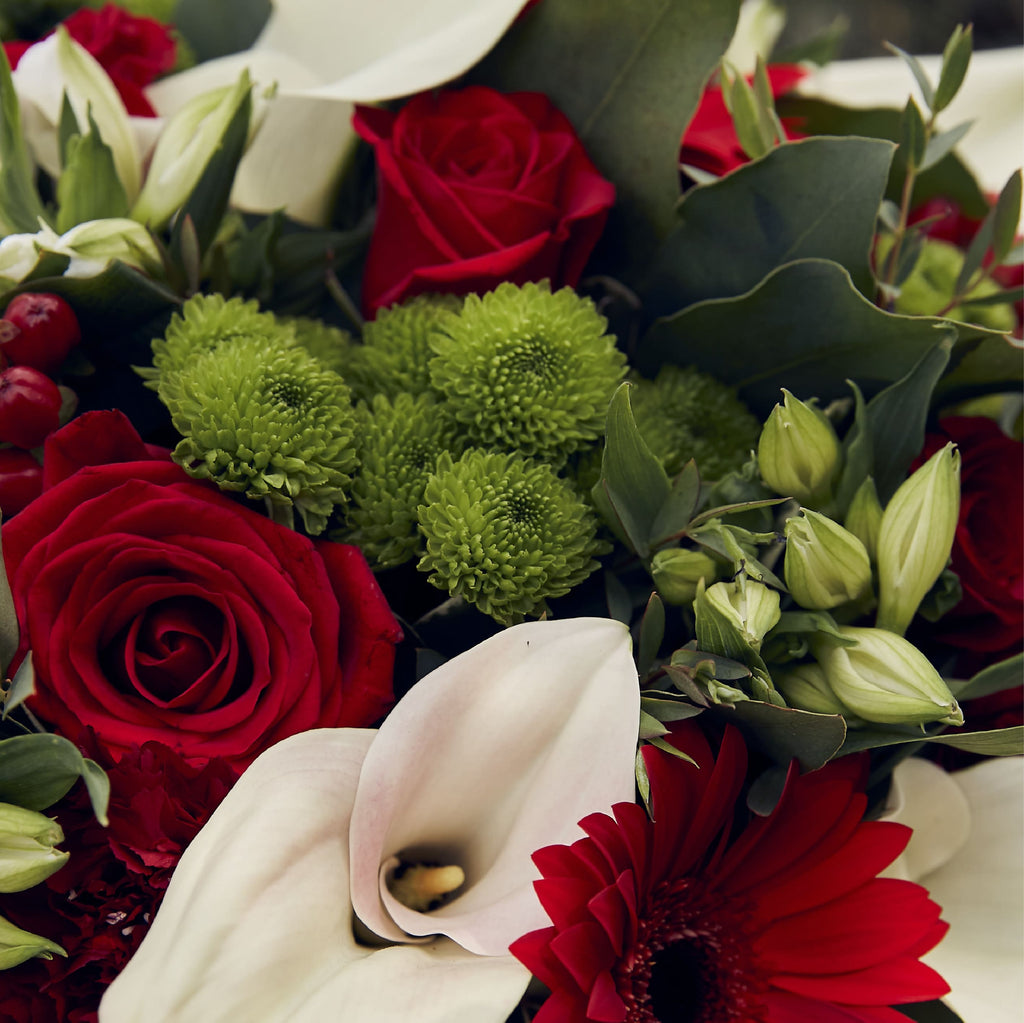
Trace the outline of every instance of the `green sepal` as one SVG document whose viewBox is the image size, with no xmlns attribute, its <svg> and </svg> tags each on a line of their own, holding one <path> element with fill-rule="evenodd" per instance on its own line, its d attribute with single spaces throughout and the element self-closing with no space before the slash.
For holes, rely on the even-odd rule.
<svg viewBox="0 0 1024 1023">
<path fill-rule="evenodd" d="M 104 143 L 90 110 L 89 115 L 89 131 L 84 135 L 74 135 L 68 138 L 65 150 L 64 168 L 57 183 L 58 208 L 56 230 L 62 233 L 81 223 L 94 220 L 127 217 L 129 208 L 127 195 L 115 167 L 112 150 Z"/>
</svg>

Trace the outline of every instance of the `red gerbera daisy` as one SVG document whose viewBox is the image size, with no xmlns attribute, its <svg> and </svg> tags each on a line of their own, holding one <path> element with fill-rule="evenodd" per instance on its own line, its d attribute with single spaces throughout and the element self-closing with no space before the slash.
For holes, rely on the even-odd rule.
<svg viewBox="0 0 1024 1023">
<path fill-rule="evenodd" d="M 649 746 L 643 752 L 650 780 L 654 823 L 637 804 L 617 803 L 613 818 L 598 812 L 579 822 L 588 836 L 569 846 L 547 847 L 533 857 L 544 878 L 534 886 L 554 926 L 525 935 L 510 950 L 552 991 L 534 1021 L 543 1023 L 906 1023 L 906 1017 L 887 1006 L 938 998 L 949 991 L 945 981 L 917 958 L 938 943 L 947 928 L 923 887 L 875 876 L 903 850 L 910 830 L 892 823 L 864 822 L 863 762 L 848 757 L 806 776 L 791 768 L 782 799 L 769 817 L 755 818 L 739 831 L 732 827 L 746 771 L 746 750 L 738 732 L 728 727 L 716 759 L 699 728 L 689 723 L 675 731 L 673 742 L 693 757 L 699 767 Z"/>
</svg>

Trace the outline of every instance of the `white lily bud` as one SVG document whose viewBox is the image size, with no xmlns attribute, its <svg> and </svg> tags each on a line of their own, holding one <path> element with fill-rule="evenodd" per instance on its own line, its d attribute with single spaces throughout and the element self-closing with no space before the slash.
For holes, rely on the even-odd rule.
<svg viewBox="0 0 1024 1023">
<path fill-rule="evenodd" d="M 923 724 L 936 721 L 953 725 L 964 724 L 962 711 L 945 683 L 927 657 L 901 636 L 880 628 L 846 627 L 839 630 L 842 637 L 857 641 L 849 647 L 821 632 L 812 641 L 812 650 L 826 677 L 829 686 L 842 704 L 867 721 L 898 724 Z"/>
<path fill-rule="evenodd" d="M 766 483 L 777 493 L 793 497 L 805 506 L 816 507 L 827 503 L 832 498 L 832 485 L 841 467 L 841 451 L 839 441 L 832 426 L 822 414 L 783 388 L 784 402 L 776 405 L 764 426 L 759 440 L 757 456 L 760 472 Z"/>
<path fill-rule="evenodd" d="M 759 650 L 764 637 L 780 620 L 780 594 L 761 583 L 741 577 L 736 583 L 718 582 L 706 590 L 704 598 L 713 610 L 729 621 L 742 635 L 752 649 Z"/>
<path fill-rule="evenodd" d="M 773 682 L 790 707 L 816 713 L 836 715 L 848 714 L 848 710 L 837 698 L 828 683 L 825 673 L 818 664 L 803 664 L 785 671 L 773 672 Z"/>
<path fill-rule="evenodd" d="M 59 851 L 54 847 L 64 839 L 63 831 L 54 820 L 34 811 L 10 804 L 0 803 L 0 893 L 23 891 L 38 884 L 62 867 L 69 857 L 69 853 Z"/>
<path fill-rule="evenodd" d="M 819 610 L 834 608 L 857 599 L 867 591 L 871 584 L 871 568 L 867 550 L 858 538 L 826 516 L 804 509 L 801 516 L 794 516 L 786 521 L 785 530 L 787 541 L 784 568 L 786 584 L 795 600 L 804 608 Z"/>
<path fill-rule="evenodd" d="M 901 635 L 906 631 L 921 601 L 941 574 L 949 559 L 959 514 L 960 476 L 960 457 L 953 444 L 948 444 L 935 454 L 899 487 L 884 511 L 879 528 L 877 560 L 879 579 L 879 597 L 878 626 Z"/>
<path fill-rule="evenodd" d="M 60 236 L 61 250 L 72 255 L 71 262 L 63 275 L 70 277 L 92 277 L 102 272 L 112 260 L 116 259 L 144 271 L 161 266 L 161 256 L 149 232 L 135 220 L 123 218 L 108 218 L 81 223 Z"/>
<path fill-rule="evenodd" d="M 0 970 L 12 968 L 36 956 L 51 959 L 54 953 L 66 957 L 66 952 L 55 942 L 19 928 L 0 915 Z"/>
<path fill-rule="evenodd" d="M 652 558 L 651 571 L 654 583 L 660 596 L 669 604 L 684 605 L 692 602 L 696 594 L 699 581 L 713 582 L 718 575 L 719 567 L 717 562 L 703 551 L 681 548 L 658 550 Z"/>
</svg>

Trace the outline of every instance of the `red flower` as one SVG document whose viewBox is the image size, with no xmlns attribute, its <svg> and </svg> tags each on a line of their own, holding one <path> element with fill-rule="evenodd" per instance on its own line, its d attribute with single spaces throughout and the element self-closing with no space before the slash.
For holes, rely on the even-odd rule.
<svg viewBox="0 0 1024 1023">
<path fill-rule="evenodd" d="M 97 10 L 83 6 L 62 22 L 70 36 L 98 60 L 119 92 L 129 114 L 151 117 L 156 113 L 144 95 L 143 89 L 174 67 L 176 45 L 170 29 L 153 19 L 133 16 L 116 4 L 110 3 Z M 23 42 L 5 43 L 4 48 L 11 66 L 15 67 L 31 44 Z"/>
<path fill-rule="evenodd" d="M 959 576 L 964 595 L 960 603 L 941 619 L 940 641 L 963 650 L 992 654 L 984 660 L 987 664 L 1019 652 L 1024 639 L 1024 444 L 1006 436 L 995 422 L 985 417 L 948 417 L 940 420 L 938 432 L 928 434 L 919 463 L 950 441 L 956 442 L 961 454 L 961 506 L 952 552 L 952 569 Z"/>
<path fill-rule="evenodd" d="M 699 729 L 691 723 L 676 730 L 674 743 L 694 758 L 700 768 L 648 746 L 643 752 L 651 783 L 654 824 L 639 806 L 623 802 L 613 807 L 614 817 L 595 813 L 579 823 L 588 836 L 570 846 L 548 847 L 533 857 L 544 878 L 534 884 L 554 926 L 523 936 L 510 949 L 552 992 L 534 1023 L 653 1023 L 672 1020 L 706 1023 L 895 1023 L 906 1019 L 887 1005 L 935 999 L 949 990 L 938 975 L 917 960 L 946 933 L 937 907 L 917 884 L 875 877 L 904 848 L 910 832 L 900 825 L 863 821 L 862 760 L 846 758 L 804 777 L 791 768 L 783 796 L 770 817 L 753 819 L 738 833 L 732 827 L 746 768 L 746 752 L 738 732 L 728 727 L 716 759 Z"/>
<path fill-rule="evenodd" d="M 679 163 L 701 169 L 718 177 L 749 161 L 737 138 L 731 116 L 725 106 L 721 86 L 712 84 L 705 89 L 697 109 L 683 137 Z M 778 97 L 790 91 L 807 72 L 796 65 L 779 64 L 767 67 L 767 72 L 773 96 Z M 788 139 L 795 139 L 803 137 L 789 121 L 783 123 Z"/>
<path fill-rule="evenodd" d="M 567 120 L 543 95 L 531 93 L 502 94 L 483 87 L 420 95 L 397 112 L 358 106 L 353 126 L 376 150 L 379 186 L 378 214 L 364 277 L 363 302 L 369 312 L 424 292 L 464 294 L 489 290 L 506 280 L 517 284 L 549 278 L 553 287 L 576 284 L 614 201 L 614 187 L 598 174 Z"/>
<path fill-rule="evenodd" d="M 74 736 L 82 725 L 91 726 L 112 756 L 149 740 L 160 741 L 190 756 L 223 756 L 241 769 L 274 742 L 311 727 L 370 726 L 391 706 L 394 649 L 402 634 L 361 552 L 352 546 L 309 540 L 224 496 L 214 486 L 195 482 L 167 458 L 154 459 L 121 412 L 93 412 L 79 417 L 46 442 L 43 494 L 4 527 L 4 553 L 25 647 L 33 650 L 37 689 L 29 704 L 34 712 L 58 732 Z"/>
<path fill-rule="evenodd" d="M 61 847 L 72 852 L 68 863 L 41 886 L 4 898 L 3 914 L 22 927 L 56 940 L 68 953 L 67 959 L 33 960 L 5 974 L 0 999 L 0 1018 L 16 1023 L 93 1023 L 102 993 L 139 946 L 160 903 L 178 859 L 229 790 L 236 776 L 232 767 L 219 761 L 189 763 L 160 743 L 148 743 L 127 753 L 108 773 L 111 782 L 110 825 L 106 830 L 96 822 L 83 786 L 78 786 L 55 810 L 67 838 Z"/>
</svg>

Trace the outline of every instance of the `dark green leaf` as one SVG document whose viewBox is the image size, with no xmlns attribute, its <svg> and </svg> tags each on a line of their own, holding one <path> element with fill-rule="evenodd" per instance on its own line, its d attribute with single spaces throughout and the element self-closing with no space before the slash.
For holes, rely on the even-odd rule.
<svg viewBox="0 0 1024 1023">
<path fill-rule="evenodd" d="M 658 594 L 652 592 L 641 621 L 637 655 L 638 672 L 642 677 L 648 672 L 654 663 L 664 637 L 665 627 L 665 612 L 664 605 Z"/>
<path fill-rule="evenodd" d="M 58 149 L 62 168 L 67 165 L 68 158 L 68 146 L 71 139 L 82 134 L 78 121 L 68 95 L 64 91 L 58 130 Z"/>
<path fill-rule="evenodd" d="M 976 307 L 1017 303 L 1024 297 L 1024 287 L 1020 286 L 995 292 L 981 297 L 972 297 L 960 307 L 968 311 Z"/>
<path fill-rule="evenodd" d="M 256 40 L 270 15 L 272 7 L 271 0 L 218 0 L 214 4 L 207 0 L 178 0 L 174 17 L 175 28 L 183 35 L 195 53 L 197 62 L 204 62 L 218 57 L 248 49 Z"/>
<path fill-rule="evenodd" d="M 527 89 L 545 94 L 572 121 L 586 149 L 602 173 L 616 183 L 617 201 L 606 234 L 609 248 L 620 253 L 624 265 L 640 269 L 655 240 L 669 231 L 679 194 L 678 165 L 680 140 L 698 102 L 703 86 L 725 50 L 736 26 L 740 0 L 631 0 L 627 10 L 619 0 L 543 0 L 513 26 L 495 50 L 474 73 L 473 79 L 504 91 Z"/>
<path fill-rule="evenodd" d="M 647 690 L 641 697 L 641 707 L 647 714 L 661 722 L 670 722 L 687 719 L 699 715 L 704 709 L 682 699 L 673 698 L 671 694 Z M 647 695 L 656 692 L 657 696 Z"/>
<path fill-rule="evenodd" d="M 972 344 L 957 364 L 940 382 L 936 389 L 936 395 L 945 403 L 987 393 L 1007 391 L 1007 384 L 1020 385 L 1024 380 L 1024 352 L 1017 340 L 999 335 L 982 336 L 979 343 Z"/>
<path fill-rule="evenodd" d="M 910 167 L 916 169 L 920 168 L 924 158 L 926 142 L 926 131 L 923 119 L 913 97 L 908 97 L 901 121 L 901 143 L 904 153 L 904 157 Z"/>
<path fill-rule="evenodd" d="M 904 1004 L 900 1006 L 900 1012 L 916 1023 L 964 1023 L 960 1016 L 941 1001 L 936 1001 L 925 1003 Z"/>
<path fill-rule="evenodd" d="M 953 150 L 959 141 L 963 138 L 973 125 L 975 121 L 966 121 L 947 131 L 934 135 L 928 140 L 923 157 L 920 163 L 919 170 L 926 170 L 933 166 Z"/>
<path fill-rule="evenodd" d="M 786 140 L 786 133 L 775 111 L 774 99 L 764 60 L 760 54 L 757 58 L 753 82 L 754 90 L 757 101 L 762 133 L 770 140 L 771 146 Z"/>
<path fill-rule="evenodd" d="M 848 273 L 834 262 L 806 258 L 780 267 L 749 293 L 735 298 L 705 301 L 655 323 L 641 341 L 637 362 L 642 373 L 665 362 L 695 366 L 738 388 L 741 397 L 757 414 L 768 415 L 783 384 L 796 394 L 816 395 L 823 403 L 844 396 L 844 378 L 856 379 L 868 394 L 907 374 L 927 351 L 944 339 L 956 337 L 956 329 L 950 323 L 932 318 L 899 316 L 881 311 L 855 289 Z"/>
<path fill-rule="evenodd" d="M 930 742 L 950 746 L 970 752 L 992 756 L 1024 754 L 1024 726 L 1015 726 L 1010 728 L 973 732 L 922 734 L 909 735 L 905 733 L 880 729 L 861 729 L 851 730 L 840 755 L 863 750 L 912 743 Z"/>
<path fill-rule="evenodd" d="M 13 737 L 0 741 L 0 801 L 39 811 L 46 809 L 65 795 L 83 772 L 84 760 L 74 745 L 64 738 L 52 734 L 32 733 Z"/>
<path fill-rule="evenodd" d="M 63 233 L 78 224 L 93 220 L 127 217 L 129 209 L 127 195 L 115 167 L 112 151 L 103 141 L 98 128 L 90 113 L 88 134 L 71 136 L 67 144 L 64 168 L 57 183 L 58 212 L 56 230 Z"/>
<path fill-rule="evenodd" d="M 6 718 L 10 712 L 22 704 L 35 690 L 35 677 L 32 656 L 32 652 L 28 651 L 18 668 L 14 676 L 9 690 L 3 704 L 3 710 L 0 718 Z"/>
<path fill-rule="evenodd" d="M 697 763 L 694 759 L 684 752 L 660 737 L 653 736 L 647 740 L 649 744 L 654 746 L 666 753 L 695 765 Z"/>
<path fill-rule="evenodd" d="M 651 528 L 651 536 L 655 543 L 680 534 L 690 522 L 698 503 L 701 483 L 698 469 L 695 461 L 691 459 L 672 483 L 670 494 L 658 511 Z"/>
<path fill-rule="evenodd" d="M 973 43 L 971 25 L 965 31 L 961 25 L 957 25 L 944 49 L 942 67 L 939 80 L 931 105 L 933 112 L 937 113 L 946 108 L 958 92 L 965 78 L 971 58 Z"/>
<path fill-rule="evenodd" d="M 108 826 L 107 809 L 109 804 L 110 788 L 110 782 L 104 770 L 95 762 L 87 758 L 83 758 L 81 775 L 87 789 L 94 814 L 98 822 L 104 827 Z"/>
<path fill-rule="evenodd" d="M 959 577 L 955 572 L 948 568 L 942 571 L 939 577 L 922 601 L 918 609 L 917 613 L 925 619 L 933 623 L 937 622 L 960 602 L 963 596 L 963 591 Z"/>
<path fill-rule="evenodd" d="M 632 613 L 632 602 L 627 588 L 613 572 L 606 570 L 604 574 L 606 603 L 610 617 L 627 625 L 631 623 Z"/>
<path fill-rule="evenodd" d="M 782 264 L 808 257 L 829 259 L 846 267 L 860 292 L 871 296 L 875 285 L 868 260 L 876 217 L 894 147 L 884 141 L 846 138 L 811 138 L 775 148 L 761 160 L 746 165 L 714 183 L 690 189 L 680 207 L 680 224 L 658 252 L 648 281 L 644 286 L 645 310 L 654 316 L 666 315 L 706 299 L 737 296 L 755 287 L 765 276 Z"/>
<path fill-rule="evenodd" d="M 2 548 L 2 535 L 0 535 L 0 681 L 6 679 L 9 666 L 19 646 L 19 627 L 10 586 L 4 566 Z"/>
<path fill-rule="evenodd" d="M 929 108 L 933 108 L 934 96 L 934 90 L 927 73 L 917 58 L 893 44 L 886 42 L 884 46 L 902 59 L 912 73 L 921 91 L 923 97 Z"/>
<path fill-rule="evenodd" d="M 655 717 L 647 713 L 641 705 L 639 721 L 639 728 L 638 735 L 641 740 L 648 740 L 668 734 L 668 729 Z"/>
<path fill-rule="evenodd" d="M 677 650 L 673 653 L 671 661 L 672 666 L 696 669 L 705 665 L 710 676 L 723 681 L 738 681 L 750 677 L 751 671 L 745 664 L 716 653 L 684 647 Z"/>
<path fill-rule="evenodd" d="M 966 251 L 963 264 L 954 286 L 954 295 L 959 296 L 966 293 L 977 271 L 981 268 L 993 241 L 996 215 L 996 208 L 994 205 L 988 212 Z M 1004 193 L 1009 185 L 1009 181 L 1004 188 Z"/>
<path fill-rule="evenodd" d="M 759 816 L 765 817 L 772 813 L 783 793 L 788 775 L 788 766 L 776 764 L 762 771 L 750 786 L 747 796 L 747 806 L 751 811 Z"/>
<path fill-rule="evenodd" d="M 795 758 L 805 771 L 817 770 L 835 756 L 842 746 L 846 733 L 846 723 L 840 715 L 823 715 L 755 701 L 743 701 L 730 706 L 719 706 L 714 710 L 725 719 L 737 725 L 744 733 L 750 743 L 781 765 L 786 765 Z"/>
<path fill-rule="evenodd" d="M 966 682 L 951 682 L 949 687 L 958 701 L 985 696 L 1024 684 L 1024 654 L 1019 654 L 987 667 L 976 674 Z"/>
<path fill-rule="evenodd" d="M 993 265 L 999 265 L 1004 261 L 1012 249 L 1020 219 L 1022 195 L 1022 174 L 1020 170 L 1016 170 L 1007 181 L 998 198 L 995 206 L 992 243 L 993 253 Z"/>
<path fill-rule="evenodd" d="M 849 19 L 841 14 L 836 16 L 826 28 L 811 38 L 781 51 L 771 53 L 771 63 L 799 63 L 807 61 L 823 67 L 839 57 L 842 44 L 849 27 Z"/>
<path fill-rule="evenodd" d="M 39 219 L 45 217 L 45 211 L 35 186 L 33 167 L 22 132 L 19 103 L 11 77 L 10 66 L 5 53 L 0 53 L 0 235 L 19 232 L 34 233 L 39 229 Z"/>
<path fill-rule="evenodd" d="M 635 755 L 635 775 L 638 792 L 646 810 L 650 813 L 650 783 L 642 752 L 639 748 Z"/>
</svg>

